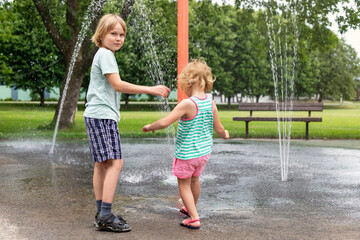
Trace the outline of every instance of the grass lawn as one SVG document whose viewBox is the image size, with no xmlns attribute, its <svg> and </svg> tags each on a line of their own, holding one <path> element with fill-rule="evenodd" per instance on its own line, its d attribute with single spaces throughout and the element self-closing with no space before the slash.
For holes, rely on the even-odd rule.
<svg viewBox="0 0 360 240">
<path fill-rule="evenodd" d="M 0 139 L 39 138 L 51 138 L 53 134 L 53 130 L 48 127 L 54 115 L 55 109 L 53 104 L 43 108 L 30 104 L 16 104 L 0 103 Z M 325 104 L 323 112 L 313 112 L 312 117 L 322 117 L 323 122 L 319 123 L 310 123 L 309 128 L 309 135 L 311 139 L 360 139 L 360 103 L 350 104 L 336 105 Z M 122 137 L 163 137 L 167 135 L 167 130 L 160 130 L 154 134 L 150 133 L 143 133 L 141 129 L 144 125 L 152 122 L 160 118 L 166 114 L 158 111 L 121 111 L 121 120 L 119 124 L 119 130 Z M 242 112 L 231 110 L 219 110 L 220 119 L 224 126 L 229 131 L 231 138 L 243 138 L 245 135 L 245 122 L 232 121 L 232 117 L 237 116 L 249 116 L 249 112 Z M 249 125 L 249 136 L 252 138 L 278 138 L 277 128 L 278 124 L 275 122 L 251 122 Z M 87 139 L 83 118 L 81 109 L 76 115 L 75 123 L 70 129 L 58 131 L 57 139 Z M 291 138 L 305 138 L 305 123 L 301 122 L 293 122 Z M 276 116 L 276 112 L 254 112 L 252 116 Z M 307 116 L 307 112 L 294 112 L 292 116 Z M 176 128 L 176 123 L 173 127 Z"/>
</svg>

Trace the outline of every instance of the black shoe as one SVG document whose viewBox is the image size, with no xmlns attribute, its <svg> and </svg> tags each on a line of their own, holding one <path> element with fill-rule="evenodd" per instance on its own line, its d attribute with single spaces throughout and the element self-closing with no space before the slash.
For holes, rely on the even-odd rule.
<svg viewBox="0 0 360 240">
<path fill-rule="evenodd" d="M 99 217 L 99 213 L 97 212 L 95 216 L 94 225 L 97 229 L 99 226 L 98 225 Z"/>
<path fill-rule="evenodd" d="M 122 224 L 126 224 L 128 222 L 126 222 L 127 220 L 121 216 L 114 214 L 113 214 Z M 96 213 L 94 222 L 94 226 L 97 228 L 99 227 L 98 223 L 100 218 L 99 213 Z"/>
<path fill-rule="evenodd" d="M 97 229 L 103 231 L 124 232 L 126 232 L 131 230 L 130 226 L 125 222 L 120 221 L 117 217 L 116 215 L 112 214 L 110 216 L 105 219 L 99 217 L 98 220 L 95 225 L 97 225 Z"/>
</svg>

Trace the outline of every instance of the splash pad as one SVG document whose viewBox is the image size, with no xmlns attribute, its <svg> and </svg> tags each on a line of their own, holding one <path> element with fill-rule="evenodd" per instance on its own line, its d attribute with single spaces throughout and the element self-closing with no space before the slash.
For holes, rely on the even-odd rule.
<svg viewBox="0 0 360 240">
<path fill-rule="evenodd" d="M 202 229 L 197 233 L 209 239 L 332 239 L 359 239 L 360 235 L 357 224 L 360 220 L 358 194 L 360 174 L 360 149 L 349 149 L 342 147 L 326 147 L 330 142 L 310 140 L 306 146 L 303 141 L 294 142 L 292 150 L 294 155 L 288 181 L 284 182 L 280 181 L 279 172 L 277 140 L 258 141 L 232 140 L 225 143 L 220 140 L 215 140 L 213 155 L 201 178 L 202 188 L 198 209 L 202 222 Z M 51 234 L 58 239 L 81 236 L 85 239 L 99 234 L 106 239 L 114 236 L 93 231 L 92 222 L 94 208 L 91 176 L 93 168 L 86 141 L 57 143 L 57 150 L 53 155 L 48 154 L 49 143 L 45 141 L 32 141 L 0 141 L 1 160 L 0 165 L 0 202 L 1 218 L 13 227 L 1 229 L 0 234 L 9 234 L 17 239 L 44 239 Z M 176 209 L 180 206 L 176 178 L 171 175 L 172 153 L 165 139 L 122 139 L 124 151 L 124 166 L 115 197 L 115 210 L 128 218 L 133 230 L 126 236 L 130 238 L 166 239 L 170 236 L 192 237 L 193 232 L 186 231 L 177 224 L 184 218 Z M 14 207 L 23 213 L 20 217 L 12 211 Z M 43 218 L 48 219 L 44 225 Z"/>
<path fill-rule="evenodd" d="M 360 177 L 359 160 L 360 150 L 334 147 L 320 147 L 295 145 L 292 149 L 293 158 L 288 182 L 281 182 L 279 178 L 278 143 L 271 141 L 239 141 L 233 140 L 226 143 L 215 141 L 213 156 L 201 178 L 202 184 L 202 192 L 198 207 L 202 222 L 201 237 L 208 239 L 353 239 L 360 239 L 357 225 L 359 221 L 358 184 Z M 0 239 L 45 239 L 49 236 L 59 239 L 94 238 L 94 233 L 91 223 L 83 220 L 93 218 L 93 193 L 90 189 L 93 166 L 90 160 L 87 142 L 58 142 L 55 153 L 48 154 L 49 144 L 45 142 L 27 141 L 0 142 L 0 179 L 1 183 L 0 194 L 0 218 L 4 223 L 0 230 Z M 178 224 L 183 218 L 178 212 L 179 199 L 175 177 L 170 174 L 172 151 L 164 152 L 170 146 L 162 140 L 140 140 L 122 139 L 125 151 L 124 155 L 125 163 L 115 198 L 118 207 L 116 211 L 129 218 L 133 231 L 125 236 L 134 239 L 167 239 L 171 236 L 182 238 L 194 237 L 193 233 L 180 228 Z M 113 239 L 113 234 L 100 233 L 102 239 Z M 21 209 L 21 216 L 16 215 L 11 209 Z M 43 219 L 47 220 L 45 225 Z"/>
</svg>

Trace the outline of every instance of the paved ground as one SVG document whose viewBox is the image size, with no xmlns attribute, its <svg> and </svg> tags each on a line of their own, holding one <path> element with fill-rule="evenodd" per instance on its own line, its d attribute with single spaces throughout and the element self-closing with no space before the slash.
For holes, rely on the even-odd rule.
<svg viewBox="0 0 360 240">
<path fill-rule="evenodd" d="M 0 239 L 115 239 L 194 239 L 340 239 L 360 239 L 359 223 L 360 217 L 360 150 L 355 146 L 360 146 L 360 141 L 352 141 L 345 144 L 325 143 L 320 141 L 295 143 L 291 151 L 292 157 L 289 180 L 283 183 L 279 179 L 279 169 L 277 143 L 270 141 L 246 141 L 242 140 L 230 141 L 225 144 L 222 140 L 215 143 L 213 155 L 202 178 L 202 193 L 198 207 L 202 221 L 202 228 L 197 231 L 181 228 L 178 223 L 184 218 L 176 209 L 180 204 L 178 200 L 176 181 L 169 173 L 171 148 L 167 154 L 168 144 L 160 141 L 142 141 L 138 142 L 123 140 L 127 158 L 120 180 L 114 203 L 115 212 L 122 214 L 127 218 L 132 230 L 128 233 L 97 232 L 91 224 L 94 216 L 94 201 L 91 186 L 92 165 L 89 159 L 86 143 L 62 143 L 57 146 L 56 155 L 47 155 L 49 143 L 43 141 L 37 142 L 32 141 L 0 142 Z M 151 152 L 144 157 L 143 152 Z"/>
</svg>

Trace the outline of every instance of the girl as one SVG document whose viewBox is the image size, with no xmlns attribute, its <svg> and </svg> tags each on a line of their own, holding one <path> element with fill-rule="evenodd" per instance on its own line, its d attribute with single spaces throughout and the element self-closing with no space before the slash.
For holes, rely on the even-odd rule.
<svg viewBox="0 0 360 240">
<path fill-rule="evenodd" d="M 107 14 L 100 19 L 95 33 L 92 40 L 99 48 L 94 57 L 91 69 L 90 83 L 87 95 L 87 102 L 84 114 L 86 127 L 91 155 L 95 163 L 94 167 L 93 184 L 97 207 L 97 213 L 95 217 L 95 225 L 98 230 L 108 230 L 118 232 L 130 231 L 130 228 L 125 219 L 112 213 L 112 203 L 116 188 L 117 183 L 123 164 L 118 126 L 120 118 L 119 108 L 120 108 L 120 92 L 131 94 L 151 94 L 166 97 L 171 90 L 165 86 L 160 85 L 151 87 L 135 85 L 121 80 L 117 64 L 114 53 L 123 46 L 126 34 L 126 24 L 122 18 L 113 14 Z"/>
<path fill-rule="evenodd" d="M 229 139 L 229 133 L 224 128 L 219 120 L 218 113 L 215 103 L 205 93 L 210 91 L 215 80 L 212 75 L 211 70 L 203 60 L 192 60 L 183 70 L 179 76 L 179 81 L 182 89 L 189 98 L 182 101 L 173 109 L 173 111 L 163 118 L 153 123 L 143 127 L 144 132 L 153 131 L 165 128 L 179 119 L 172 172 L 178 179 L 178 184 L 181 198 L 185 206 L 179 211 L 190 217 L 180 223 L 181 226 L 193 229 L 200 229 L 200 221 L 196 206 L 200 192 L 200 187 L 199 176 L 204 169 L 212 150 L 213 128 L 220 137 L 225 139 Z"/>
</svg>

